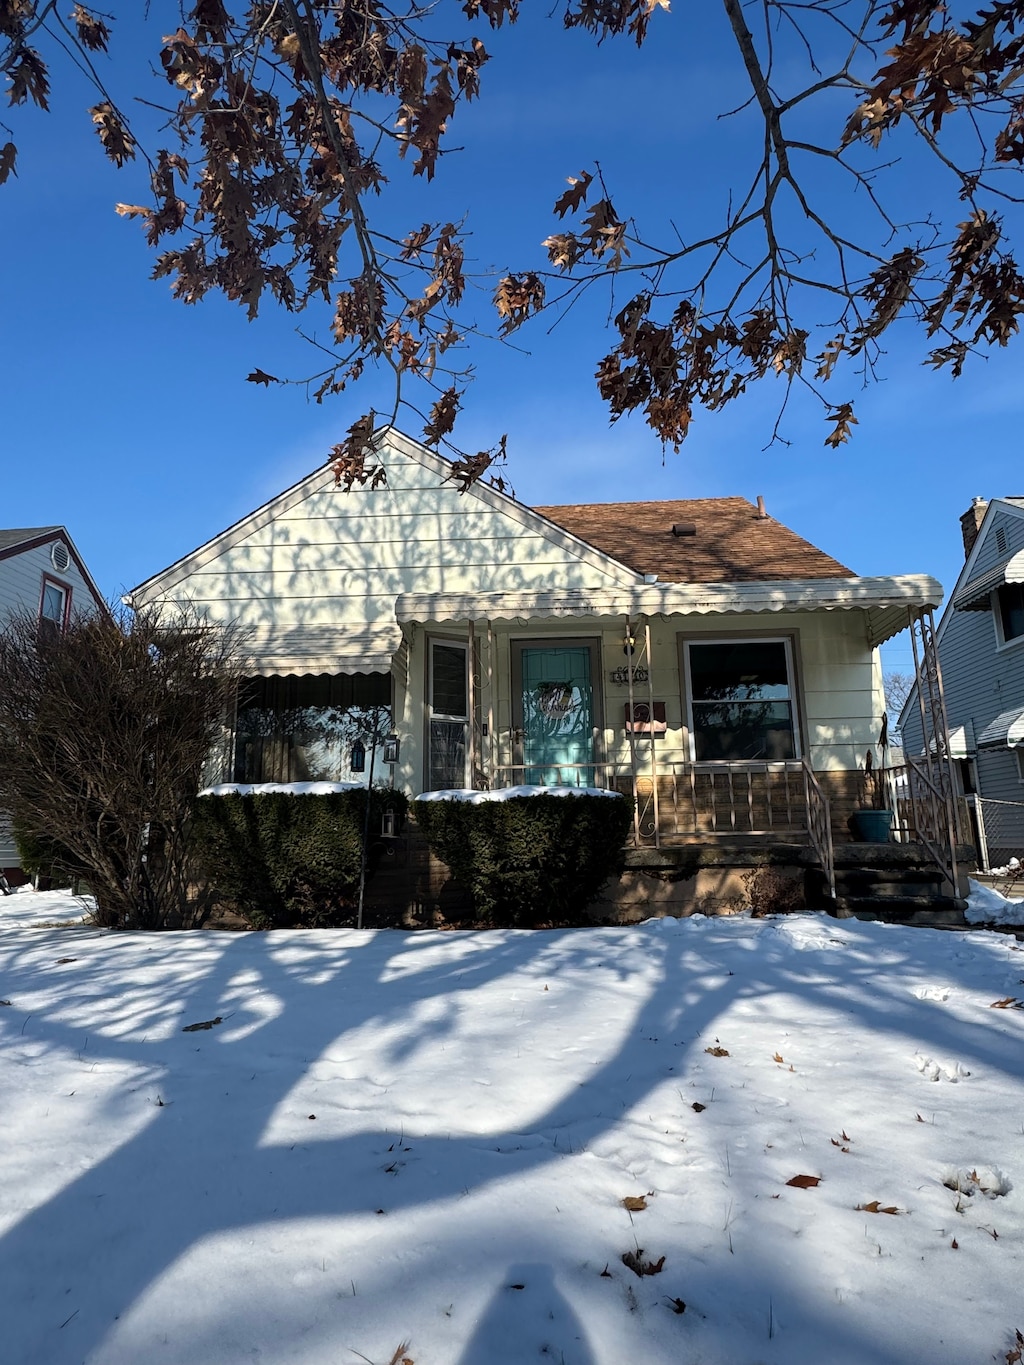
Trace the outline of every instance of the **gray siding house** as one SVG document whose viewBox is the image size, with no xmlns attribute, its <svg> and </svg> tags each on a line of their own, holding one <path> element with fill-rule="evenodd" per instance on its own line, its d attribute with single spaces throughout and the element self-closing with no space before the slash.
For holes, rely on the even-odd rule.
<svg viewBox="0 0 1024 1365">
<path fill-rule="evenodd" d="M 1024 857 L 1024 496 L 1009 496 L 986 501 L 977 497 L 961 519 L 966 561 L 937 627 L 937 639 L 950 731 L 951 755 L 955 761 L 961 794 L 967 798 L 981 866 L 1003 865 L 1010 856 Z M 920 754 L 923 746 L 919 706 L 916 686 L 904 707 L 900 722 L 907 753 Z"/>
<path fill-rule="evenodd" d="M 28 613 L 62 630 L 74 614 L 104 607 L 103 598 L 64 526 L 46 526 L 32 528 L 0 529 L 0 628 L 16 613 Z M 20 865 L 8 817 L 0 810 L 0 871 L 16 873 Z"/>
</svg>

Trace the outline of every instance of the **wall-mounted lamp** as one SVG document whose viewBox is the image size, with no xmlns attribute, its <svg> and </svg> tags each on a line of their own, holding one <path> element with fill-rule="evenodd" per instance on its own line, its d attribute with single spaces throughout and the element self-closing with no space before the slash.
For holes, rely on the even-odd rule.
<svg viewBox="0 0 1024 1365">
<path fill-rule="evenodd" d="M 383 748 L 383 762 L 389 764 L 396 764 L 399 762 L 400 750 L 400 740 L 396 733 L 393 731 L 385 737 Z"/>
<path fill-rule="evenodd" d="M 627 657 L 632 655 L 635 651 L 636 640 L 632 632 L 628 632 L 624 639 L 624 645 L 623 652 Z"/>
<path fill-rule="evenodd" d="M 354 773 L 361 773 L 365 771 L 365 759 L 366 755 L 365 746 L 361 740 L 357 738 L 352 745 L 350 757 L 350 770 Z"/>
</svg>

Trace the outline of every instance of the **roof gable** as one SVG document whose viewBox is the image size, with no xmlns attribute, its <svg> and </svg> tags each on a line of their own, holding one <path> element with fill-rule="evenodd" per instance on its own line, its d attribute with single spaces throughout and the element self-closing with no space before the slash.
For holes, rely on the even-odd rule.
<svg viewBox="0 0 1024 1365">
<path fill-rule="evenodd" d="M 218 615 L 248 618 L 258 627 L 272 614 L 299 612 L 298 606 L 270 608 L 269 603 L 331 601 L 335 615 L 351 611 L 353 620 L 377 620 L 397 594 L 424 585 L 435 591 L 501 589 L 535 586 L 556 576 L 567 587 L 637 582 L 636 572 L 492 487 L 479 483 L 460 493 L 450 479 L 451 463 L 391 428 L 377 435 L 377 454 L 388 473 L 386 486 L 338 491 L 330 466 L 323 466 L 132 591 L 129 599 L 136 605 L 169 597 L 209 603 Z M 257 600 L 265 604 L 264 616 L 257 616 Z"/>
<path fill-rule="evenodd" d="M 69 554 L 96 606 L 103 610 L 107 610 L 107 603 L 95 582 L 66 527 L 59 525 L 31 528 L 0 529 L 0 561 L 11 559 L 53 542 L 62 541 L 67 547 Z"/>
</svg>

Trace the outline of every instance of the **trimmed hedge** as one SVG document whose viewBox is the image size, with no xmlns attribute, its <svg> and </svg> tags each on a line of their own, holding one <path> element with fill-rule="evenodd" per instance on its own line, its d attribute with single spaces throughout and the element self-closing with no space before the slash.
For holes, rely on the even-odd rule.
<svg viewBox="0 0 1024 1365">
<path fill-rule="evenodd" d="M 413 815 L 433 851 L 471 895 L 477 915 L 497 925 L 534 925 L 545 922 L 579 922 L 607 879 L 622 869 L 624 845 L 632 817 L 632 803 L 624 797 L 535 795 L 474 804 L 460 800 L 413 801 Z"/>
<path fill-rule="evenodd" d="M 220 895 L 235 903 L 255 929 L 290 926 L 327 927 L 349 920 L 357 899 L 367 795 L 365 789 L 319 795 L 279 793 L 212 795 L 197 799 L 193 821 L 193 839 L 196 858 Z M 409 804 L 400 791 L 374 789 L 371 793 L 367 875 L 371 875 L 380 854 L 379 834 L 384 810 L 394 809 L 403 817 Z"/>
</svg>

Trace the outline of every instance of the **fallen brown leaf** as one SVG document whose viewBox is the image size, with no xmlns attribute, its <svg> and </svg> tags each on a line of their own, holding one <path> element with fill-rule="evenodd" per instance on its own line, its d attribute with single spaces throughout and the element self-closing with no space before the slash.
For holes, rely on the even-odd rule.
<svg viewBox="0 0 1024 1365">
<path fill-rule="evenodd" d="M 699 1102 L 694 1102 L 691 1107 L 695 1112 L 699 1113 L 704 1111 L 707 1106 Z M 1 1002 L 4 1003 L 10 1003 L 8 1002 Z"/>
<path fill-rule="evenodd" d="M 1024 1000 L 1019 1000 L 1014 997 L 1006 997 L 992 1003 L 989 1007 L 999 1009 L 1024 1009 Z"/>
<path fill-rule="evenodd" d="M 644 1196 L 626 1196 L 621 1201 L 622 1206 L 628 1211 L 632 1212 L 643 1211 L 648 1207 L 646 1197 Z"/>
<path fill-rule="evenodd" d="M 665 1256 L 660 1257 L 656 1263 L 643 1258 L 643 1249 L 637 1248 L 636 1252 L 625 1252 L 621 1258 L 623 1263 L 639 1277 L 655 1275 L 661 1273 L 665 1262 Z"/>
<path fill-rule="evenodd" d="M 897 1215 L 904 1212 L 895 1206 L 881 1206 L 879 1200 L 875 1200 L 867 1203 L 855 1206 L 857 1211 L 864 1211 L 875 1214 Z"/>
<path fill-rule="evenodd" d="M 183 1027 L 182 1032 L 192 1032 L 204 1030 L 208 1030 L 224 1021 L 218 1016 L 211 1020 L 203 1021 L 199 1022 Z"/>
<path fill-rule="evenodd" d="M 786 1185 L 804 1189 L 816 1187 L 822 1178 L 805 1174 L 798 1174 L 787 1181 Z"/>
<path fill-rule="evenodd" d="M 708 1047 L 704 1049 L 705 1053 L 717 1057 L 726 1057 L 730 1055 L 727 1049 L 720 1046 L 715 1046 L 713 1047 Z"/>
<path fill-rule="evenodd" d="M 784 1063 L 784 1058 L 780 1054 L 776 1052 L 773 1056 L 773 1060 L 777 1063 Z"/>
</svg>

